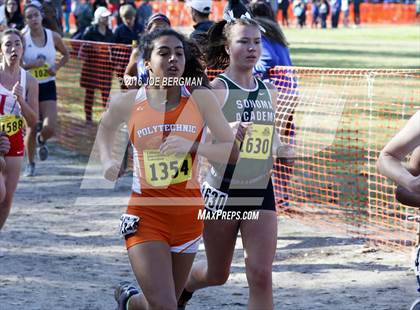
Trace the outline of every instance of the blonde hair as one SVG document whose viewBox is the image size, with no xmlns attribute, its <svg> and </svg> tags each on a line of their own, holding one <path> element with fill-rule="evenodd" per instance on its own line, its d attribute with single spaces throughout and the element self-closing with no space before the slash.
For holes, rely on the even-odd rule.
<svg viewBox="0 0 420 310">
<path fill-rule="evenodd" d="M 127 16 L 125 15 L 130 14 L 131 16 L 135 16 L 136 15 L 136 11 L 132 5 L 128 4 L 125 4 L 121 6 L 119 10 L 120 17 Z"/>
</svg>

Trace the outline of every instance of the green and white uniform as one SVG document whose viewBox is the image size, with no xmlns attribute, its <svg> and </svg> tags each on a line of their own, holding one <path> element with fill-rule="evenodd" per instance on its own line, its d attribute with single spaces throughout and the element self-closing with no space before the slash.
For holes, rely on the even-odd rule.
<svg viewBox="0 0 420 310">
<path fill-rule="evenodd" d="M 271 95 L 269 90 L 261 80 L 255 78 L 256 87 L 253 89 L 245 89 L 238 85 L 225 75 L 222 74 L 217 77 L 226 84 L 227 93 L 222 110 L 228 122 L 252 122 L 252 134 L 247 133 L 243 142 L 241 145 L 240 158 L 236 165 L 225 165 L 215 162 L 211 162 L 212 167 L 205 179 L 202 190 L 204 198 L 207 202 L 208 194 L 212 192 L 208 188 L 216 189 L 231 196 L 233 195 L 237 197 L 243 196 L 244 190 L 258 190 L 258 196 L 263 197 L 266 193 L 266 189 L 271 188 L 272 194 L 271 173 L 273 166 L 272 150 L 273 136 L 275 132 L 275 112 L 273 108 Z M 236 190 L 236 194 L 232 192 Z"/>
</svg>

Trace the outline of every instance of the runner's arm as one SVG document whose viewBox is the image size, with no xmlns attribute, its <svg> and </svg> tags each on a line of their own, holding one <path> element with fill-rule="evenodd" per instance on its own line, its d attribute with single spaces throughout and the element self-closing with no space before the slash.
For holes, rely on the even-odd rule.
<svg viewBox="0 0 420 310">
<path fill-rule="evenodd" d="M 210 85 L 220 107 L 222 108 L 225 103 L 226 96 L 227 92 L 225 84 L 220 79 L 216 78 L 214 80 L 210 82 Z M 213 137 L 211 131 L 207 127 L 206 142 L 210 143 L 213 139 Z M 232 130 L 236 132 L 237 128 L 237 126 L 239 122 L 231 122 L 229 124 Z"/>
<path fill-rule="evenodd" d="M 420 193 L 420 176 L 414 176 L 402 163 L 402 161 L 406 156 L 420 145 L 420 111 L 419 111 L 413 115 L 401 131 L 391 139 L 381 152 L 377 162 L 378 171 L 384 175 L 390 178 L 395 182 L 411 192 Z"/>
<path fill-rule="evenodd" d="M 105 172 L 105 177 L 109 180 L 115 180 L 118 176 L 121 164 L 121 162 L 114 160 L 112 151 L 114 143 L 115 135 L 120 125 L 128 121 L 132 105 L 135 99 L 136 91 L 132 90 L 127 92 L 118 94 L 111 97 L 109 108 L 103 115 L 99 124 L 96 140 L 100 155 L 100 159 Z"/>
<path fill-rule="evenodd" d="M 55 48 L 62 54 L 62 56 L 58 63 L 55 66 L 55 70 L 56 72 L 68 62 L 69 58 L 69 52 L 67 48 L 64 44 L 59 34 L 55 32 L 53 32 L 53 36 Z"/>
<path fill-rule="evenodd" d="M 43 66 L 45 63 L 45 59 L 40 59 L 42 58 L 38 59 L 37 59 L 28 63 L 23 63 L 23 59 L 21 62 L 21 67 L 26 70 L 29 70 L 33 68 L 37 68 Z"/>
<path fill-rule="evenodd" d="M 411 192 L 400 185 L 398 185 L 395 194 L 397 200 L 401 203 L 405 205 L 416 207 L 420 207 L 420 193 L 415 193 Z M 409 172 L 414 176 L 420 175 L 420 146 L 414 150 L 412 154 L 409 162 L 406 167 Z"/>
<path fill-rule="evenodd" d="M 211 160 L 225 163 L 227 162 L 232 163 L 236 163 L 239 155 L 239 150 L 238 146 L 234 141 L 234 136 L 230 127 L 225 117 L 222 112 L 215 95 L 207 88 L 203 87 L 195 90 L 192 96 L 195 101 L 198 105 L 206 124 L 217 142 L 213 144 L 209 143 L 200 143 L 197 148 L 197 153 Z"/>
<path fill-rule="evenodd" d="M 122 83 L 129 89 L 138 89 L 140 84 L 137 68 L 137 60 L 139 56 L 139 52 L 138 48 L 133 48 L 132 53 L 131 52 L 129 61 L 125 70 Z"/>
<path fill-rule="evenodd" d="M 39 88 L 38 81 L 27 72 L 27 89 L 25 90 L 26 94 L 26 101 L 19 102 L 22 110 L 22 114 L 26 121 L 28 126 L 34 128 L 38 121 L 39 109 L 39 105 L 38 98 Z"/>
<path fill-rule="evenodd" d="M 131 53 L 130 56 L 129 61 L 125 70 L 124 75 L 127 75 L 131 77 L 135 76 L 136 78 L 137 74 L 137 60 L 139 56 L 139 53 L 138 48 L 134 48 Z"/>
</svg>

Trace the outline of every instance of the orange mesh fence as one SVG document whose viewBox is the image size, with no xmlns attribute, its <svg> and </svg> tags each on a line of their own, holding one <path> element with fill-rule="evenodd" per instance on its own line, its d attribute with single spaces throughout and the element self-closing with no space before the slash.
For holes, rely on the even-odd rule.
<svg viewBox="0 0 420 310">
<path fill-rule="evenodd" d="M 360 15 L 362 23 L 379 23 L 408 24 L 412 24 L 416 22 L 415 4 L 384 4 L 362 3 L 360 6 Z M 151 3 L 154 12 L 160 12 L 165 14 L 170 18 L 172 26 L 190 27 L 194 24 L 191 17 L 190 10 L 186 3 L 183 1 L 176 1 L 156 0 Z M 217 21 L 223 19 L 223 11 L 227 1 L 213 1 L 210 19 Z M 306 14 L 308 23 L 306 25 L 310 25 L 312 19 L 311 6 L 312 5 L 308 4 Z M 291 21 L 295 21 L 295 17 L 293 13 L 293 5 L 289 6 L 288 16 Z M 349 14 L 350 21 L 353 21 L 353 5 L 350 3 L 349 10 Z M 281 11 L 279 10 L 277 15 L 279 22 L 281 19 Z M 343 13 L 341 13 L 340 22 L 343 20 Z M 329 16 L 328 21 L 330 20 L 331 16 Z"/>
<path fill-rule="evenodd" d="M 376 169 L 376 161 L 381 150 L 390 138 L 398 132 L 413 113 L 420 108 L 420 70 L 351 70 L 294 68 L 273 68 L 271 72 L 272 79 L 278 88 L 279 103 L 281 108 L 278 112 L 279 125 L 284 126 L 284 111 L 293 110 L 294 135 L 292 137 L 298 157 L 293 168 L 282 173 L 288 177 L 280 177 L 278 172 L 285 169 L 277 163 L 275 178 L 277 199 L 283 200 L 280 211 L 284 213 L 297 215 L 304 220 L 326 222 L 346 230 L 354 235 L 387 244 L 400 246 L 412 244 L 415 240 L 416 225 L 410 217 L 414 212 L 413 208 L 404 207 L 395 200 L 394 194 L 395 186 L 387 179 L 379 175 Z"/>
<path fill-rule="evenodd" d="M 414 24 L 419 21 L 416 17 L 416 9 L 415 4 L 400 4 L 392 3 L 386 4 L 364 3 L 360 3 L 360 21 L 364 24 Z M 311 27 L 312 19 L 312 9 L 311 4 L 308 3 L 306 13 L 306 25 Z M 293 13 L 292 5 L 289 5 L 288 16 L 289 22 L 296 22 L 296 18 Z M 349 4 L 349 21 L 351 24 L 354 20 L 354 9 L 353 4 Z M 280 9 L 277 14 L 278 21 L 282 21 L 282 13 Z M 327 18 L 327 27 L 330 27 L 331 12 Z M 344 13 L 340 12 L 340 23 L 343 23 Z"/>
<path fill-rule="evenodd" d="M 285 162 L 276 162 L 273 178 L 279 212 L 311 222 L 327 223 L 346 230 L 354 236 L 375 240 L 390 245 L 404 246 L 412 244 L 415 239 L 415 222 L 409 217 L 414 214 L 414 209 L 402 206 L 394 198 L 395 185 L 377 173 L 375 164 L 379 153 L 389 139 L 399 131 L 411 115 L 420 108 L 420 70 L 367 70 L 292 68 L 278 67 L 271 70 L 272 81 L 278 89 L 279 109 L 276 114 L 283 141 L 294 144 L 297 156 L 293 167 L 287 166 Z M 71 58 L 66 67 L 59 71 L 57 78 L 59 118 L 58 140 L 61 145 L 80 154 L 89 155 L 96 135 L 97 124 L 105 108 L 109 93 L 120 90 L 118 75 L 122 72 L 130 53 L 130 47 L 126 46 L 67 40 L 66 43 L 71 50 Z M 209 78 L 213 77 L 218 71 L 208 71 Z"/>
<path fill-rule="evenodd" d="M 96 124 L 105 108 L 110 94 L 111 90 L 119 90 L 121 84 L 119 79 L 122 75 L 128 62 L 131 51 L 130 46 L 83 41 L 69 40 L 64 40 L 65 43 L 70 51 L 70 60 L 63 70 L 60 70 L 57 77 L 59 100 L 58 108 L 59 112 L 58 120 L 60 125 L 58 134 L 59 140 L 65 147 L 76 151 L 81 154 L 89 155 L 96 135 Z"/>
<path fill-rule="evenodd" d="M 378 8 L 376 4 L 362 3 L 360 8 L 361 12 L 361 19 L 362 23 L 378 23 L 383 24 L 387 23 L 398 24 L 414 24 L 419 19 L 416 19 L 416 9 L 415 4 L 397 4 L 393 3 L 387 4 L 382 4 Z"/>
</svg>

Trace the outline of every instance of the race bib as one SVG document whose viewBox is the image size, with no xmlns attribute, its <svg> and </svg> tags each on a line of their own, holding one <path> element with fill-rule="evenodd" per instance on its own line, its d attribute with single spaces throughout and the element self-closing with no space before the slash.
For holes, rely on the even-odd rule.
<svg viewBox="0 0 420 310">
<path fill-rule="evenodd" d="M 271 148 L 273 132 L 273 125 L 254 124 L 252 127 L 252 137 L 246 134 L 243 142 L 241 147 L 240 154 L 241 158 L 256 159 L 264 160 L 268 159 L 271 154 Z"/>
<path fill-rule="evenodd" d="M 146 180 L 148 184 L 159 187 L 184 182 L 191 179 L 192 175 L 192 159 L 191 154 L 183 155 L 163 155 L 157 150 L 146 150 L 143 152 L 145 173 Z"/>
<path fill-rule="evenodd" d="M 24 121 L 22 117 L 20 116 L 10 114 L 8 115 L 1 115 L 0 118 L 0 131 L 4 132 L 9 136 L 11 136 L 15 134 L 21 129 L 22 129 L 24 125 Z"/>
<path fill-rule="evenodd" d="M 219 210 L 222 211 L 224 208 L 226 204 L 228 198 L 227 194 L 216 189 L 210 185 L 209 184 L 209 183 L 205 181 L 202 185 L 201 188 L 202 197 L 203 197 L 205 204 L 205 208 L 209 210 L 210 211 L 215 212 Z"/>
<path fill-rule="evenodd" d="M 50 77 L 48 71 L 49 67 L 48 64 L 44 64 L 43 66 L 39 67 L 33 68 L 29 70 L 32 76 L 41 81 L 46 79 Z"/>
</svg>

